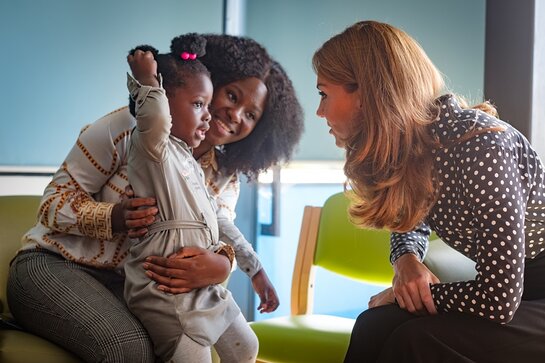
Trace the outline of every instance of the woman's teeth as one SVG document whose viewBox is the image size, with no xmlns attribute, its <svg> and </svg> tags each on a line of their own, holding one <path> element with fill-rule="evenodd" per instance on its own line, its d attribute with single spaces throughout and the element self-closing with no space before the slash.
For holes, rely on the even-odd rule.
<svg viewBox="0 0 545 363">
<path fill-rule="evenodd" d="M 234 131 L 230 130 L 227 125 L 220 120 L 218 119 L 216 119 L 216 124 L 217 122 L 218 126 L 225 130 L 227 132 L 231 134 L 234 134 Z"/>
</svg>

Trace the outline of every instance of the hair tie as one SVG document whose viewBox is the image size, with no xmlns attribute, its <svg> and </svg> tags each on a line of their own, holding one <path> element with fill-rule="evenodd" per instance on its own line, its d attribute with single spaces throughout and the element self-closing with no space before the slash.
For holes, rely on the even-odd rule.
<svg viewBox="0 0 545 363">
<path fill-rule="evenodd" d="M 180 55 L 180 57 L 184 60 L 195 60 L 197 58 L 197 54 L 195 53 L 182 52 Z"/>
</svg>

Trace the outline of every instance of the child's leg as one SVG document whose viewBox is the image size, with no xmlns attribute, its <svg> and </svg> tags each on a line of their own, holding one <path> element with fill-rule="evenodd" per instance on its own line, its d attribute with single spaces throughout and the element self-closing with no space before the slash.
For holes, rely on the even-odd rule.
<svg viewBox="0 0 545 363">
<path fill-rule="evenodd" d="M 236 363 L 255 362 L 258 351 L 258 340 L 255 334 L 246 321 L 243 315 L 240 314 L 220 338 L 214 346 L 220 358 L 222 363 Z"/>
<path fill-rule="evenodd" d="M 183 334 L 179 341 L 173 356 L 169 359 L 168 363 L 211 363 L 211 348 L 206 346 L 201 345 L 196 342 L 187 336 L 188 335 Z"/>
</svg>

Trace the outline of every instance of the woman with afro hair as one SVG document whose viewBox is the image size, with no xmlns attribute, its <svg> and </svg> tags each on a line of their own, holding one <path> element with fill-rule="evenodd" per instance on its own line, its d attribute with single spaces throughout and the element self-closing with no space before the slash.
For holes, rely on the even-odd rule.
<svg viewBox="0 0 545 363">
<path fill-rule="evenodd" d="M 207 52 L 202 61 L 211 73 L 215 91 L 211 109 L 212 113 L 211 127 L 204 141 L 193 153 L 198 158 L 215 146 L 222 145 L 221 152 L 217 152 L 218 163 L 227 174 L 243 173 L 251 178 L 255 178 L 261 172 L 280 161 L 289 159 L 303 131 L 302 111 L 290 80 L 279 63 L 271 59 L 264 48 L 250 38 L 209 34 L 204 36 L 207 40 Z M 260 116 L 224 112 L 218 103 L 222 96 L 232 97 L 230 87 L 241 81 L 253 79 L 266 88 L 265 106 Z M 237 134 L 236 130 L 229 127 L 238 121 L 249 123 L 248 134 Z"/>
<path fill-rule="evenodd" d="M 39 210 L 37 223 L 23 238 L 24 244 L 11 265 L 8 286 L 8 297 L 10 310 L 20 325 L 28 331 L 45 338 L 72 352 L 86 362 L 155 362 L 152 341 L 140 322 L 129 311 L 123 298 L 124 267 L 129 247 L 129 237 L 139 237 L 146 234 L 158 211 L 154 198 L 129 198 L 133 192 L 128 188 L 127 167 L 128 147 L 135 121 L 130 111 L 131 106 L 114 111 L 82 129 L 77 141 L 45 190 Z M 210 110 L 211 116 L 210 129 L 203 144 L 193 152 L 203 167 L 208 190 L 218 204 L 218 224 L 223 219 L 234 219 L 234 207 L 238 198 L 239 172 L 255 179 L 259 172 L 290 158 L 303 130 L 302 112 L 291 83 L 281 66 L 270 57 L 264 48 L 251 39 L 222 35 L 206 34 L 206 55 L 200 59 L 210 71 L 214 90 Z M 166 293 L 177 294 L 223 282 L 229 276 L 231 265 L 227 256 L 196 247 L 185 247 L 170 256 L 149 256 L 142 267 L 159 289 Z M 174 69 L 160 69 L 165 90 L 181 81 Z"/>
</svg>

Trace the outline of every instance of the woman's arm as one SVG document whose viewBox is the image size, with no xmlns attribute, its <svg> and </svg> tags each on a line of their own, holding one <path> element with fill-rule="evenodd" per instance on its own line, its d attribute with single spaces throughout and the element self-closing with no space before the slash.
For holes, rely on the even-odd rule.
<svg viewBox="0 0 545 363">
<path fill-rule="evenodd" d="M 39 211 L 39 222 L 54 231 L 104 240 L 110 240 L 113 234 L 111 217 L 114 206 L 118 201 L 126 182 L 126 173 L 120 168 L 124 159 L 130 130 L 134 125 L 134 120 L 122 117 L 123 111 L 117 111 L 83 128 L 75 144 L 45 190 Z M 105 197 L 103 192 L 106 188 L 109 196 Z"/>
<path fill-rule="evenodd" d="M 431 288 L 438 311 L 457 311 L 485 318 L 497 323 L 505 324 L 511 320 L 522 298 L 525 260 L 525 218 L 526 206 L 532 186 L 532 169 L 519 158 L 522 153 L 513 146 L 508 147 L 500 144 L 509 142 L 516 144 L 513 135 L 501 134 L 496 138 L 491 138 L 499 141 L 491 147 L 481 147 L 478 155 L 470 146 L 467 158 L 461 157 L 464 162 L 463 173 L 460 177 L 460 189 L 463 199 L 471 213 L 472 235 L 468 237 L 467 247 L 476 263 L 476 280 L 435 284 Z M 521 138 L 520 143 L 525 143 Z"/>
<path fill-rule="evenodd" d="M 431 234 L 431 229 L 427 224 L 423 223 L 412 231 L 405 233 L 392 233 L 390 239 L 390 260 L 392 264 L 399 258 L 405 254 L 410 253 L 416 256 L 421 262 L 423 260 L 428 248 L 429 237 Z"/>
<path fill-rule="evenodd" d="M 395 273 L 392 286 L 392 290 L 400 307 L 416 314 L 435 314 L 437 313 L 430 290 L 430 284 L 439 282 L 438 278 L 421 262 L 425 255 L 428 245 L 428 241 L 431 231 L 428 225 L 422 224 L 413 231 L 406 233 L 392 233 L 390 242 L 391 244 L 391 253 L 390 258 L 392 262 Z"/>
<path fill-rule="evenodd" d="M 232 175 L 225 187 L 219 190 L 217 195 L 215 196 L 217 208 L 217 214 L 218 218 L 224 218 L 230 221 L 234 222 L 236 215 L 235 210 L 237 202 L 239 197 L 240 191 L 240 181 L 237 175 Z M 209 187 L 209 193 L 214 193 L 210 189 Z"/>
</svg>

